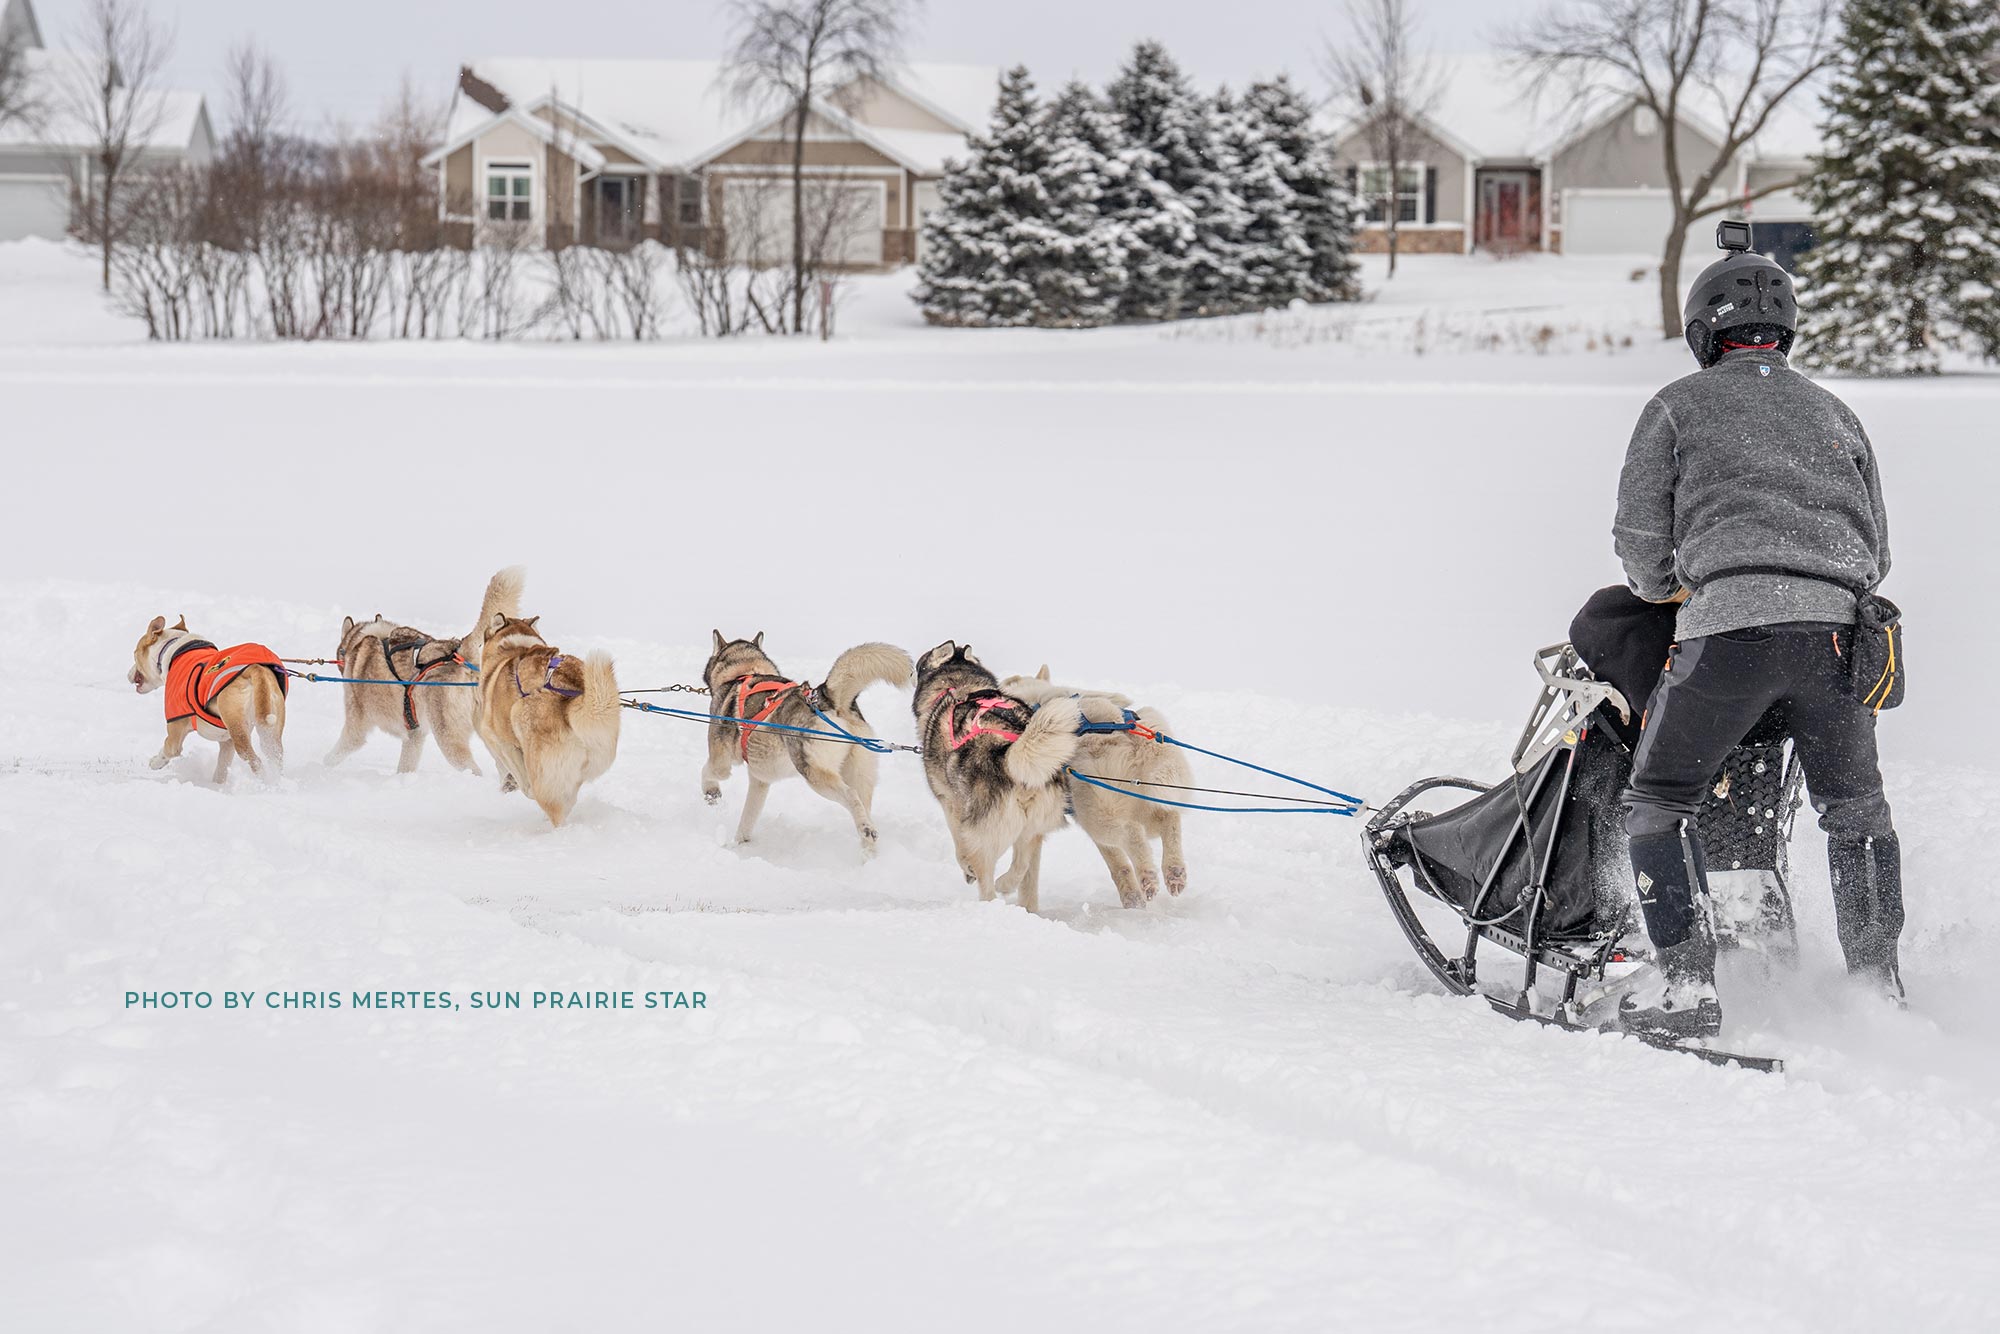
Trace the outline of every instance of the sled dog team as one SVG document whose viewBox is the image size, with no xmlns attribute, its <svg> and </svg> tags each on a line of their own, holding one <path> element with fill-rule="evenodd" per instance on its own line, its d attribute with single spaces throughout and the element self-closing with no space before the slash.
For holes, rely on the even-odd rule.
<svg viewBox="0 0 2000 1334">
<path fill-rule="evenodd" d="M 1055 685 L 1045 665 L 1036 676 L 998 678 L 964 647 L 948 639 L 916 660 L 892 645 L 865 642 L 841 653 L 818 686 L 788 677 L 764 651 L 764 634 L 732 641 L 716 631 L 703 675 L 712 717 L 700 790 L 712 806 L 739 763 L 749 774 L 736 840 L 750 840 L 772 784 L 794 775 L 849 814 L 866 855 L 877 845 L 872 810 L 879 755 L 863 745 L 832 738 L 834 731 L 876 740 L 857 700 L 869 685 L 911 686 L 925 777 L 945 816 L 960 869 L 984 900 L 1006 895 L 1037 911 L 1041 843 L 1072 814 L 1100 851 L 1124 907 L 1141 907 L 1162 888 L 1177 896 L 1188 886 L 1178 810 L 1068 778 L 1073 767 L 1117 786 L 1192 782 L 1180 751 L 1146 739 L 1146 731 L 1083 731 L 1083 724 L 1134 720 L 1154 733 L 1172 731 L 1164 717 L 1118 694 Z M 400 740 L 399 773 L 415 771 L 427 736 L 454 767 L 478 774 L 469 738 L 476 732 L 499 767 L 502 790 L 526 793 L 558 828 L 566 822 L 583 784 L 606 773 L 616 757 L 622 704 L 611 660 L 602 651 L 576 656 L 551 645 L 521 608 L 523 570 L 515 566 L 492 577 L 471 634 L 441 639 L 382 618 L 343 620 L 338 659 L 344 678 L 344 729 L 325 761 L 336 766 L 379 730 Z M 141 694 L 164 690 L 168 733 L 149 764 L 157 770 L 179 755 L 190 732 L 219 743 L 218 784 L 239 756 L 260 777 L 282 769 L 287 672 L 273 651 L 254 642 L 223 648 L 157 616 L 137 641 L 128 680 Z M 995 874 L 1002 854 L 1012 852 L 1005 874 Z"/>
</svg>

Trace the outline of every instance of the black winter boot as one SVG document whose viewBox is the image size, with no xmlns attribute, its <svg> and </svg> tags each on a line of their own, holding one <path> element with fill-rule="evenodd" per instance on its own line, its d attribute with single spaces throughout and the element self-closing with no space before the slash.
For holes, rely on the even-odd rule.
<svg viewBox="0 0 2000 1334">
<path fill-rule="evenodd" d="M 1900 978 L 1898 942 L 1905 918 L 1902 892 L 1899 838 L 1894 834 L 1857 839 L 1829 838 L 1828 853 L 1839 940 L 1850 973 L 1871 979 L 1890 997 L 1900 1000 L 1905 995 Z"/>
<path fill-rule="evenodd" d="M 1619 1027 L 1639 1035 L 1678 1041 L 1715 1035 L 1721 1026 L 1721 1008 L 1715 986 L 1716 941 L 1703 907 L 1707 899 L 1705 864 L 1699 838 L 1688 821 L 1673 830 L 1631 837 L 1631 853 L 1640 905 L 1655 952 L 1657 976 L 1620 999 Z"/>
</svg>

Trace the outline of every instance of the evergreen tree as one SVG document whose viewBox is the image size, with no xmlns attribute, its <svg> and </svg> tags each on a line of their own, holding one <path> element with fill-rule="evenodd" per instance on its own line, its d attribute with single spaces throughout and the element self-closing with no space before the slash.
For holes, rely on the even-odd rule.
<svg viewBox="0 0 2000 1334">
<path fill-rule="evenodd" d="M 1262 122 L 1261 137 L 1277 151 L 1282 179 L 1291 192 L 1293 221 L 1307 256 L 1299 294 L 1313 302 L 1358 300 L 1361 295 L 1358 266 L 1354 259 L 1355 201 L 1332 158 L 1331 145 L 1313 129 L 1311 106 L 1285 76 L 1250 86 L 1245 101 L 1246 109 Z"/>
<path fill-rule="evenodd" d="M 1049 251 L 1039 269 L 1037 288 L 1038 323 L 1066 327 L 1100 326 L 1116 319 L 1126 280 L 1126 257 L 1121 224 L 1107 213 L 1106 200 L 1117 197 L 1126 171 L 1116 120 L 1095 93 L 1080 81 L 1068 84 L 1045 112 L 1042 128 L 1048 154 L 1045 182 L 1052 234 Z"/>
<path fill-rule="evenodd" d="M 2000 74 L 2000 12 L 1990 0 L 1851 0 L 1845 14 L 1840 67 L 1826 103 L 1825 145 L 1804 191 L 1818 222 L 1819 243 L 1802 264 L 1803 327 L 1799 355 L 1807 366 L 1861 373 L 1933 373 L 1942 347 L 1954 346 L 2000 357 Z"/>
<path fill-rule="evenodd" d="M 971 157 L 963 163 L 954 163 L 940 183 L 940 207 L 926 217 L 919 283 L 913 294 L 929 322 L 948 325 L 1011 326 L 1036 323 L 1039 271 L 1052 249 L 1051 203 L 1043 183 L 1049 160 L 1028 70 L 1018 66 L 1003 77 L 988 135 L 971 141 Z"/>
<path fill-rule="evenodd" d="M 1236 187 L 1244 166 L 1235 157 L 1230 126 L 1238 120 L 1236 102 L 1224 91 L 1212 100 L 1192 94 L 1179 110 L 1185 113 L 1169 120 L 1164 154 L 1168 163 L 1167 181 L 1190 207 L 1196 232 L 1188 252 L 1188 264 L 1180 315 L 1211 316 L 1257 307 L 1249 270 L 1253 213 Z"/>
<path fill-rule="evenodd" d="M 1224 88 L 1215 101 L 1221 159 L 1229 170 L 1233 194 L 1241 201 L 1243 222 L 1233 245 L 1238 287 L 1235 309 L 1258 310 L 1285 306 L 1304 294 L 1310 253 L 1305 243 L 1297 197 L 1288 179 L 1290 165 L 1260 109 L 1247 101 L 1236 101 Z"/>
<path fill-rule="evenodd" d="M 1200 174 L 1199 104 L 1182 74 L 1158 43 L 1142 42 L 1107 91 L 1123 145 L 1120 155 L 1125 169 L 1105 199 L 1104 213 L 1119 224 L 1127 255 L 1127 278 L 1118 309 L 1121 320 L 1162 320 L 1174 318 L 1182 309 L 1197 232 L 1195 203 L 1178 188 Z"/>
</svg>

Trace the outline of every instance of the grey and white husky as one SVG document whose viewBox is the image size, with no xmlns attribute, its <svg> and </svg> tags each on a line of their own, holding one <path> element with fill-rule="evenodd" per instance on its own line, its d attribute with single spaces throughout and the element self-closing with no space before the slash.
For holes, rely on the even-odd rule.
<svg viewBox="0 0 2000 1334">
<path fill-rule="evenodd" d="M 703 797 L 711 806 L 721 800 L 720 786 L 740 760 L 749 770 L 749 787 L 736 836 L 738 843 L 749 841 L 772 783 L 797 773 L 816 793 L 850 811 L 865 855 L 874 853 L 878 834 L 872 823 L 872 802 L 877 776 L 877 754 L 860 745 L 805 735 L 787 728 L 830 732 L 820 713 L 854 736 L 873 739 L 875 734 L 858 707 L 858 695 L 870 684 L 908 685 L 913 667 L 906 651 L 884 643 L 863 643 L 838 656 L 818 688 L 786 677 L 764 652 L 762 631 L 747 640 L 726 640 L 717 630 L 703 677 L 711 696 L 708 758 L 701 775 Z M 744 725 L 744 719 L 779 724 L 775 727 Z"/>
<path fill-rule="evenodd" d="M 1170 896 L 1181 894 L 1189 879 L 1181 842 L 1181 811 L 1071 778 L 1070 785 L 1071 812 L 1098 849 L 1109 870 L 1123 907 L 1136 908 L 1156 897 L 1163 879 Z M 1073 763 L 1075 770 L 1128 790 L 1169 797 L 1176 794 L 1143 784 L 1192 785 L 1192 775 L 1182 751 L 1151 739 L 1147 732 L 1171 734 L 1169 721 L 1154 708 L 1135 708 L 1129 698 L 1112 692 L 1081 690 L 1051 683 L 1046 664 L 1035 677 L 1009 677 L 1001 684 L 1008 693 L 1044 708 L 1055 699 L 1074 698 L 1086 722 L 1123 723 L 1128 709 L 1144 731 L 1085 733 Z M 1152 840 L 1160 842 L 1161 860 L 1154 861 Z"/>
<path fill-rule="evenodd" d="M 944 812 L 959 863 L 968 883 L 977 883 L 982 901 L 1010 892 L 1027 911 L 1037 911 L 1041 846 L 1045 836 L 1063 826 L 1067 797 L 1062 774 L 1078 750 L 1079 705 L 1066 696 L 1052 698 L 1040 708 L 1002 688 L 996 677 L 962 646 L 948 640 L 924 654 L 918 663 L 914 706 L 927 781 Z M 1013 849 L 1008 874 L 996 884 L 995 865 L 1001 851 Z"/>
<path fill-rule="evenodd" d="M 347 684 L 342 688 L 345 712 L 343 731 L 324 762 L 335 767 L 363 745 L 372 729 L 397 737 L 401 745 L 397 773 L 416 771 L 426 736 L 433 737 L 446 760 L 459 770 L 481 773 L 471 749 L 477 691 L 466 687 L 476 682 L 477 653 L 462 653 L 462 639 L 435 637 L 415 628 L 391 623 L 378 614 L 368 622 L 344 617 L 338 655 L 342 676 L 369 681 L 401 681 L 409 684 Z M 436 683 L 458 683 L 444 689 Z"/>
</svg>

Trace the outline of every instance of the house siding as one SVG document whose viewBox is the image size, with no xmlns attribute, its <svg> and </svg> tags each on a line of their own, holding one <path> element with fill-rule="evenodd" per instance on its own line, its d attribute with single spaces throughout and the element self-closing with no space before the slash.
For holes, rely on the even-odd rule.
<svg viewBox="0 0 2000 1334">
<path fill-rule="evenodd" d="M 1551 165 L 1555 192 L 1570 189 L 1667 189 L 1661 128 L 1645 136 L 1636 131 L 1634 108 L 1629 107 L 1557 154 Z M 1720 146 L 1683 122 L 1677 126 L 1677 148 L 1684 176 L 1692 179 L 1715 161 Z"/>
<path fill-rule="evenodd" d="M 958 129 L 899 93 L 874 80 L 863 80 L 843 101 L 842 108 L 865 124 L 883 128 L 954 134 L 959 133 Z"/>
<path fill-rule="evenodd" d="M 1432 136 L 1419 131 L 1412 136 L 1413 141 L 1407 155 L 1413 163 L 1419 162 L 1436 172 L 1436 190 L 1432 212 L 1435 225 L 1456 227 L 1462 243 L 1464 227 L 1468 222 L 1466 188 L 1467 163 L 1464 157 Z M 1340 168 L 1357 167 L 1375 159 L 1365 132 L 1357 132 L 1342 139 L 1334 149 L 1333 160 Z M 1410 223 L 1399 226 L 1399 235 L 1410 229 Z"/>
</svg>

